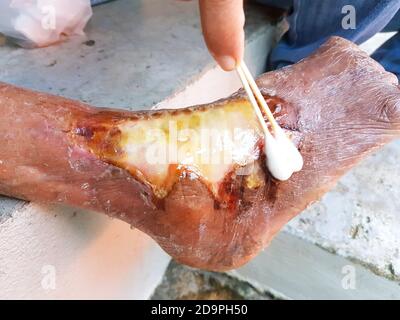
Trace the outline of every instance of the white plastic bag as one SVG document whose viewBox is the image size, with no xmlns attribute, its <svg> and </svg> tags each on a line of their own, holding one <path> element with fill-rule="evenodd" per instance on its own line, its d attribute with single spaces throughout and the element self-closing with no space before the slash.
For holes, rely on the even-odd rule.
<svg viewBox="0 0 400 320">
<path fill-rule="evenodd" d="M 0 32 L 10 38 L 23 47 L 41 47 L 50 45 L 59 42 L 72 35 L 82 35 L 84 28 L 92 15 L 92 10 L 90 0 L 0 0 Z"/>
</svg>

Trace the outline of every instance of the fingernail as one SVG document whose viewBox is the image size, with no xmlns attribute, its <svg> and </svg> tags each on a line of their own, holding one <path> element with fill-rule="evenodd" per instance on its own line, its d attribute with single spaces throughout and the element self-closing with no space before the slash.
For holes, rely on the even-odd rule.
<svg viewBox="0 0 400 320">
<path fill-rule="evenodd" d="M 230 71 L 236 68 L 236 61 L 233 57 L 229 56 L 219 56 L 221 57 L 217 57 L 216 59 L 218 63 L 221 67 L 223 69 L 226 71 Z"/>
</svg>

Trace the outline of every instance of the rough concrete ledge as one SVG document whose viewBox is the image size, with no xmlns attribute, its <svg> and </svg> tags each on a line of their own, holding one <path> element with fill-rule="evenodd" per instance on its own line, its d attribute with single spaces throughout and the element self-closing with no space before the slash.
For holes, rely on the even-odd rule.
<svg viewBox="0 0 400 320">
<path fill-rule="evenodd" d="M 277 299 L 273 295 L 266 291 L 261 289 L 257 289 L 247 282 L 240 280 L 236 277 L 230 276 L 225 273 L 207 272 L 181 265 L 172 260 L 169 266 L 160 285 L 156 289 L 151 298 L 155 300 L 246 300 L 266 300 Z"/>
<path fill-rule="evenodd" d="M 272 242 L 268 248 L 252 261 L 243 267 L 230 273 L 230 274 L 250 283 L 259 290 L 266 290 L 277 296 L 283 297 L 287 299 L 387 299 L 400 299 L 400 284 L 376 275 L 366 268 L 359 264 L 329 252 L 311 243 L 286 232 L 281 232 Z"/>
<path fill-rule="evenodd" d="M 319 201 L 293 220 L 286 228 L 289 232 L 318 245 L 334 253 L 350 258 L 363 264 L 377 274 L 382 275 L 390 279 L 400 281 L 400 163 L 400 141 L 395 141 L 365 160 L 340 180 L 336 187 Z"/>
</svg>

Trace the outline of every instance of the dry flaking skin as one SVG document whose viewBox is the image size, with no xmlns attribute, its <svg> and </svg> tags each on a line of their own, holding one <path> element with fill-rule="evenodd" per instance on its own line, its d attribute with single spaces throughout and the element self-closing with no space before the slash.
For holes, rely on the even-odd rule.
<svg viewBox="0 0 400 320">
<path fill-rule="evenodd" d="M 0 135 L 3 139 L 0 149 L 0 193 L 33 201 L 53 203 L 64 203 L 104 213 L 121 219 L 151 236 L 175 259 L 188 265 L 211 270 L 226 270 L 238 267 L 248 261 L 267 245 L 284 224 L 331 188 L 339 178 L 362 159 L 384 144 L 400 135 L 400 90 L 395 76 L 387 72 L 353 44 L 341 38 L 333 37 L 314 54 L 295 65 L 262 75 L 258 83 L 278 122 L 299 149 L 304 159 L 303 170 L 293 175 L 290 180 L 281 182 L 273 179 L 266 169 L 262 132 L 243 91 L 213 104 L 183 109 L 140 112 L 128 112 L 94 108 L 79 102 L 17 88 L 6 84 L 0 84 Z M 220 148 L 213 146 L 206 147 L 195 138 L 204 129 L 215 129 L 214 133 L 241 131 L 246 133 L 229 145 L 227 160 L 211 164 L 201 158 L 211 150 L 211 159 L 221 158 Z M 184 150 L 176 159 L 164 155 L 171 146 L 171 141 L 177 141 L 177 149 Z"/>
</svg>

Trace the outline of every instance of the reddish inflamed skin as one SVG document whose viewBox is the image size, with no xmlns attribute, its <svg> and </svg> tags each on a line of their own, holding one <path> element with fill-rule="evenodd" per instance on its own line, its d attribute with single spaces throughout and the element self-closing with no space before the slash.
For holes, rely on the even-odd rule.
<svg viewBox="0 0 400 320">
<path fill-rule="evenodd" d="M 304 168 L 286 181 L 278 181 L 272 178 L 265 166 L 262 131 L 244 93 L 240 91 L 232 96 L 212 104 L 182 109 L 135 112 L 95 108 L 79 102 L 19 88 L 6 84 L 0 84 L 0 137 L 0 194 L 43 203 L 62 203 L 87 209 L 121 219 L 151 236 L 168 253 L 179 262 L 195 267 L 212 270 L 228 270 L 241 266 L 266 247 L 276 233 L 292 218 L 334 186 L 338 179 L 362 159 L 400 135 L 400 91 L 396 77 L 386 71 L 353 44 L 334 36 L 310 57 L 292 66 L 262 75 L 257 81 L 278 122 L 298 148 L 304 159 Z M 223 162 L 212 161 L 221 155 L 217 148 L 206 147 L 192 137 L 203 130 L 213 129 L 214 134 L 240 129 L 249 133 L 236 141 L 227 149 L 233 155 Z M 169 149 L 174 133 L 179 149 L 184 149 L 183 157 L 160 160 L 160 151 Z M 200 161 L 203 153 L 212 149 L 210 160 Z M 177 133 L 172 132 L 171 122 L 177 127 Z"/>
</svg>

